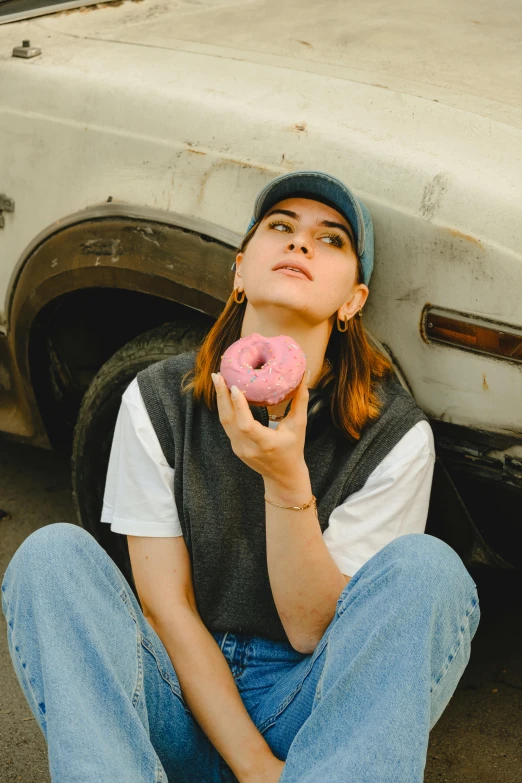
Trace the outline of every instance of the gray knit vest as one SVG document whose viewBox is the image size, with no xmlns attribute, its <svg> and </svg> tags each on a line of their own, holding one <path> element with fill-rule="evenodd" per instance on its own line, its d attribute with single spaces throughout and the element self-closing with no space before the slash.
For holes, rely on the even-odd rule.
<svg viewBox="0 0 522 783">
<path fill-rule="evenodd" d="M 192 392 L 181 393 L 182 376 L 194 366 L 196 352 L 191 352 L 160 361 L 139 372 L 137 376 L 140 392 L 167 462 L 174 468 L 174 495 L 184 539 L 191 557 L 195 595 L 199 612 L 205 625 L 210 631 L 244 633 L 281 641 L 289 641 L 276 609 L 269 581 L 266 552 L 264 484 L 261 476 L 235 455 L 217 413 L 194 401 Z M 329 416 L 324 427 L 312 438 L 306 437 L 304 454 L 317 504 L 320 527 L 323 532 L 328 526 L 330 513 L 353 493 L 361 489 L 372 472 L 413 425 L 427 418 L 412 398 L 394 378 L 382 385 L 379 393 L 383 403 L 380 417 L 365 428 L 359 442 L 351 441 L 334 427 Z"/>
</svg>

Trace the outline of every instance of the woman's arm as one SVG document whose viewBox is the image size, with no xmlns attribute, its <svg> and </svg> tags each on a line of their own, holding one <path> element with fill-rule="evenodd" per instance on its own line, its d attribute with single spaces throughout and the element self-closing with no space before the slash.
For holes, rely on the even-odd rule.
<svg viewBox="0 0 522 783">
<path fill-rule="evenodd" d="M 241 783 L 277 783 L 285 763 L 276 758 L 248 714 L 226 660 L 212 635 L 204 625 L 197 608 L 193 588 L 190 560 L 183 537 L 157 537 L 127 536 L 134 580 L 145 617 L 162 641 L 175 669 L 185 701 L 197 722 Z"/>
<path fill-rule="evenodd" d="M 280 619 L 294 648 L 305 654 L 312 653 L 334 616 L 336 605 L 340 595 L 350 578 L 342 573 L 335 563 L 325 543 L 313 505 L 301 511 L 283 509 L 266 503 L 266 521 L 267 561 L 271 588 Z M 275 503 L 299 506 L 308 502 L 313 497 L 308 471 L 303 461 L 303 466 L 287 478 L 286 482 L 265 479 L 265 495 Z"/>
</svg>

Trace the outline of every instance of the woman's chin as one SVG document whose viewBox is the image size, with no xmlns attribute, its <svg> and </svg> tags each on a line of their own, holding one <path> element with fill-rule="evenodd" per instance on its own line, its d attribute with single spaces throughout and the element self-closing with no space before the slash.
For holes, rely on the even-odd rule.
<svg viewBox="0 0 522 783">
<path fill-rule="evenodd" d="M 292 291 L 291 290 L 285 291 L 281 290 L 276 292 L 267 292 L 267 294 L 253 300 L 249 299 L 249 303 L 258 311 L 269 308 L 279 308 L 300 313 L 305 313 L 310 311 L 312 304 L 308 297 L 306 299 L 298 290 Z"/>
</svg>

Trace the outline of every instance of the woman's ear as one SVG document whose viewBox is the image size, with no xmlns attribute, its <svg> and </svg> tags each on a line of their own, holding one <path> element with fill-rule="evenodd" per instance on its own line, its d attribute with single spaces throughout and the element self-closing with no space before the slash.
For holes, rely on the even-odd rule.
<svg viewBox="0 0 522 783">
<path fill-rule="evenodd" d="M 237 286 L 239 282 L 238 278 L 241 278 L 242 276 L 240 272 L 241 262 L 242 264 L 243 254 L 239 252 L 236 256 L 236 265 L 234 281 L 234 288 L 237 287 Z"/>
<path fill-rule="evenodd" d="M 341 307 L 338 312 L 338 316 L 341 321 L 345 319 L 349 320 L 364 307 L 369 294 L 369 288 L 364 284 L 358 284 L 355 288 L 352 298 Z"/>
</svg>

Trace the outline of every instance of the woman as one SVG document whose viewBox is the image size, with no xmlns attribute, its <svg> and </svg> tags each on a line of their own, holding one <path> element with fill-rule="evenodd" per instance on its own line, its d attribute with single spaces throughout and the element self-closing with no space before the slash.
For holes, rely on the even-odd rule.
<svg viewBox="0 0 522 783">
<path fill-rule="evenodd" d="M 395 380 L 388 361 L 367 342 L 361 318 L 373 265 L 373 232 L 368 210 L 341 181 L 325 173 L 300 171 L 276 178 L 258 194 L 249 228 L 237 255 L 233 294 L 198 352 L 173 357 L 141 371 L 124 393 L 111 452 L 102 520 L 127 537 L 139 603 L 119 570 L 89 533 L 74 525 L 58 522 L 29 535 L 10 562 L 1 588 L 13 663 L 29 704 L 47 740 L 52 781 L 135 781 L 281 783 L 422 781 L 429 733 L 450 699 L 465 668 L 480 615 L 475 584 L 452 548 L 424 532 L 433 470 L 433 437 L 425 415 Z M 251 406 L 235 386 L 229 391 L 218 372 L 223 351 L 235 341 L 256 331 L 265 336 L 290 335 L 306 354 L 306 370 L 292 402 L 262 408 Z"/>
</svg>

